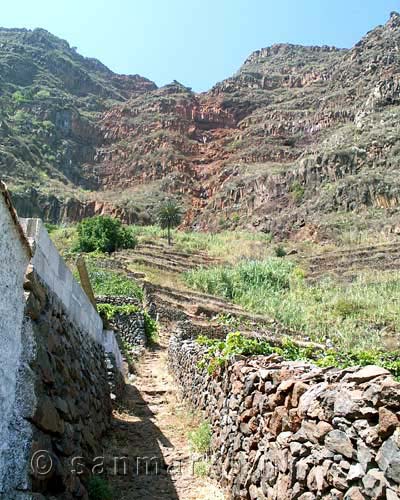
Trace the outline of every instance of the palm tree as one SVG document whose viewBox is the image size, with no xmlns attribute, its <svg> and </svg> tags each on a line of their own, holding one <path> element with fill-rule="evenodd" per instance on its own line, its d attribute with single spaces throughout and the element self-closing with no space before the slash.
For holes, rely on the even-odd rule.
<svg viewBox="0 0 400 500">
<path fill-rule="evenodd" d="M 161 206 L 158 213 L 158 218 L 161 228 L 167 229 L 168 235 L 168 245 L 171 245 L 171 228 L 177 227 L 180 223 L 182 218 L 181 207 L 171 200 Z"/>
</svg>

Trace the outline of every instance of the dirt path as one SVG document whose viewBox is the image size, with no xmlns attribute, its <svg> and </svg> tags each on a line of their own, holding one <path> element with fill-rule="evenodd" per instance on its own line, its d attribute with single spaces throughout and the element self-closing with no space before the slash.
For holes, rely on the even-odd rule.
<svg viewBox="0 0 400 500">
<path fill-rule="evenodd" d="M 154 500 L 223 500 L 224 496 L 217 487 L 206 478 L 200 478 L 192 473 L 193 465 L 187 435 L 198 423 L 196 416 L 192 415 L 186 406 L 178 400 L 175 385 L 167 370 L 167 336 L 164 331 L 160 336 L 159 345 L 146 352 L 139 364 L 137 376 L 129 383 L 123 409 L 115 412 L 112 432 L 107 448 L 107 454 L 110 458 L 109 466 L 114 472 L 108 476 L 115 500 L 129 500 L 133 499 Z M 119 460 L 115 461 L 115 457 L 129 457 L 129 461 Z"/>
</svg>

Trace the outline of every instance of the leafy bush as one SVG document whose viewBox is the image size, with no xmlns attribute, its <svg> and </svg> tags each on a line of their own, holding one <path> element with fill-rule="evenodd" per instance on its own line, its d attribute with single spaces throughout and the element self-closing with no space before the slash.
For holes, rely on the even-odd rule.
<svg viewBox="0 0 400 500">
<path fill-rule="evenodd" d="M 343 298 L 340 298 L 334 305 L 334 310 L 338 316 L 342 318 L 346 318 L 354 315 L 358 313 L 363 309 L 362 305 L 354 301 Z"/>
<path fill-rule="evenodd" d="M 151 342 L 155 342 L 158 336 L 158 323 L 146 312 L 148 311 L 144 311 L 144 324 L 145 332 L 147 339 Z"/>
<path fill-rule="evenodd" d="M 112 500 L 113 496 L 110 487 L 105 479 L 104 479 L 99 476 L 94 476 L 89 479 L 88 486 L 88 492 L 90 500 Z"/>
<path fill-rule="evenodd" d="M 193 464 L 193 472 L 196 477 L 200 477 L 203 478 L 207 476 L 208 476 L 210 469 L 210 464 L 208 461 L 204 460 L 198 460 L 200 461 L 195 461 Z"/>
<path fill-rule="evenodd" d="M 53 232 L 59 229 L 59 226 L 55 224 L 50 223 L 46 223 L 44 224 L 46 229 L 49 234 L 49 235 Z"/>
<path fill-rule="evenodd" d="M 389 353 L 379 349 L 365 350 L 354 350 L 347 351 L 335 349 L 323 350 L 316 350 L 312 347 L 300 347 L 289 338 L 284 338 L 280 346 L 271 345 L 268 341 L 246 337 L 239 332 L 227 334 L 226 339 L 222 340 L 199 336 L 196 340 L 198 344 L 207 347 L 205 355 L 199 364 L 199 368 L 206 368 L 211 375 L 235 355 L 247 356 L 277 354 L 281 356 L 286 360 L 300 360 L 309 361 L 321 367 L 332 367 L 345 368 L 351 366 L 357 366 L 376 365 L 385 368 L 391 372 L 395 378 L 400 379 L 400 361 L 399 352 L 393 352 Z"/>
<path fill-rule="evenodd" d="M 295 201 L 297 203 L 301 202 L 304 196 L 305 191 L 304 188 L 299 182 L 295 181 L 292 185 L 290 189 L 290 190 Z"/>
<path fill-rule="evenodd" d="M 212 434 L 211 425 L 207 422 L 202 422 L 197 429 L 189 433 L 189 439 L 192 448 L 194 452 L 199 453 L 206 455 L 209 451 L 211 442 Z"/>
<path fill-rule="evenodd" d="M 117 314 L 124 315 L 128 315 L 133 314 L 139 311 L 138 307 L 132 304 L 120 305 L 116 305 L 105 303 L 98 303 L 97 307 L 99 314 L 109 320 L 113 319 Z"/>
<path fill-rule="evenodd" d="M 78 242 L 75 251 L 90 252 L 98 251 L 110 253 L 119 249 L 130 248 L 134 248 L 137 243 L 136 239 L 130 229 L 122 225 L 121 221 L 108 216 L 98 216 L 85 219 L 77 226 L 78 236 Z"/>
<path fill-rule="evenodd" d="M 200 345 L 206 346 L 207 350 L 203 360 L 199 364 L 200 369 L 206 367 L 210 374 L 214 372 L 219 366 L 223 366 L 230 358 L 236 355 L 244 356 L 267 355 L 275 353 L 280 355 L 287 359 L 291 360 L 310 359 L 313 354 L 313 348 L 302 348 L 289 339 L 284 339 L 280 347 L 271 345 L 268 341 L 247 337 L 238 332 L 233 332 L 228 334 L 224 340 L 216 339 L 211 339 L 205 336 L 199 336 L 196 342 Z"/>
<path fill-rule="evenodd" d="M 360 366 L 375 365 L 380 366 L 390 371 L 396 379 L 400 379 L 400 352 L 386 352 L 382 350 L 374 349 L 366 351 L 362 351 L 352 350 L 347 352 L 330 349 L 323 354 L 317 361 L 318 365 L 323 367 L 334 366 L 342 368 L 346 368 L 352 366 Z"/>
</svg>

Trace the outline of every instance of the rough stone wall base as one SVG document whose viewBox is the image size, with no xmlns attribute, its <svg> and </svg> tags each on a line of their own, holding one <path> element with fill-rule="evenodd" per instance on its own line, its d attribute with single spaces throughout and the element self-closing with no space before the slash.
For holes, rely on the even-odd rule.
<svg viewBox="0 0 400 500">
<path fill-rule="evenodd" d="M 184 397 L 196 408 L 203 410 L 213 429 L 212 451 L 212 473 L 228 491 L 231 499 L 272 500 L 292 499 L 307 500 L 322 499 L 329 500 L 400 499 L 400 385 L 382 368 L 372 366 L 362 368 L 356 367 L 344 370 L 319 368 L 302 362 L 285 362 L 276 355 L 251 357 L 230 362 L 218 373 L 211 375 L 197 366 L 205 350 L 190 339 L 185 339 L 179 333 L 171 338 L 169 349 L 169 364 Z"/>
</svg>

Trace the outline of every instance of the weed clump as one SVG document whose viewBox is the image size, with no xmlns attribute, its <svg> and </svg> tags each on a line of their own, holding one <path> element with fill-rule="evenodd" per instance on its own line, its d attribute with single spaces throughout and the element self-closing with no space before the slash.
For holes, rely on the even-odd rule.
<svg viewBox="0 0 400 500">
<path fill-rule="evenodd" d="M 112 500 L 113 496 L 109 485 L 106 480 L 98 476 L 94 476 L 89 479 L 88 486 L 88 490 L 89 500 Z"/>
<path fill-rule="evenodd" d="M 189 439 L 192 448 L 194 452 L 199 453 L 205 455 L 209 453 L 211 442 L 212 434 L 211 425 L 207 422 L 202 422 L 197 429 L 189 433 Z"/>
</svg>

